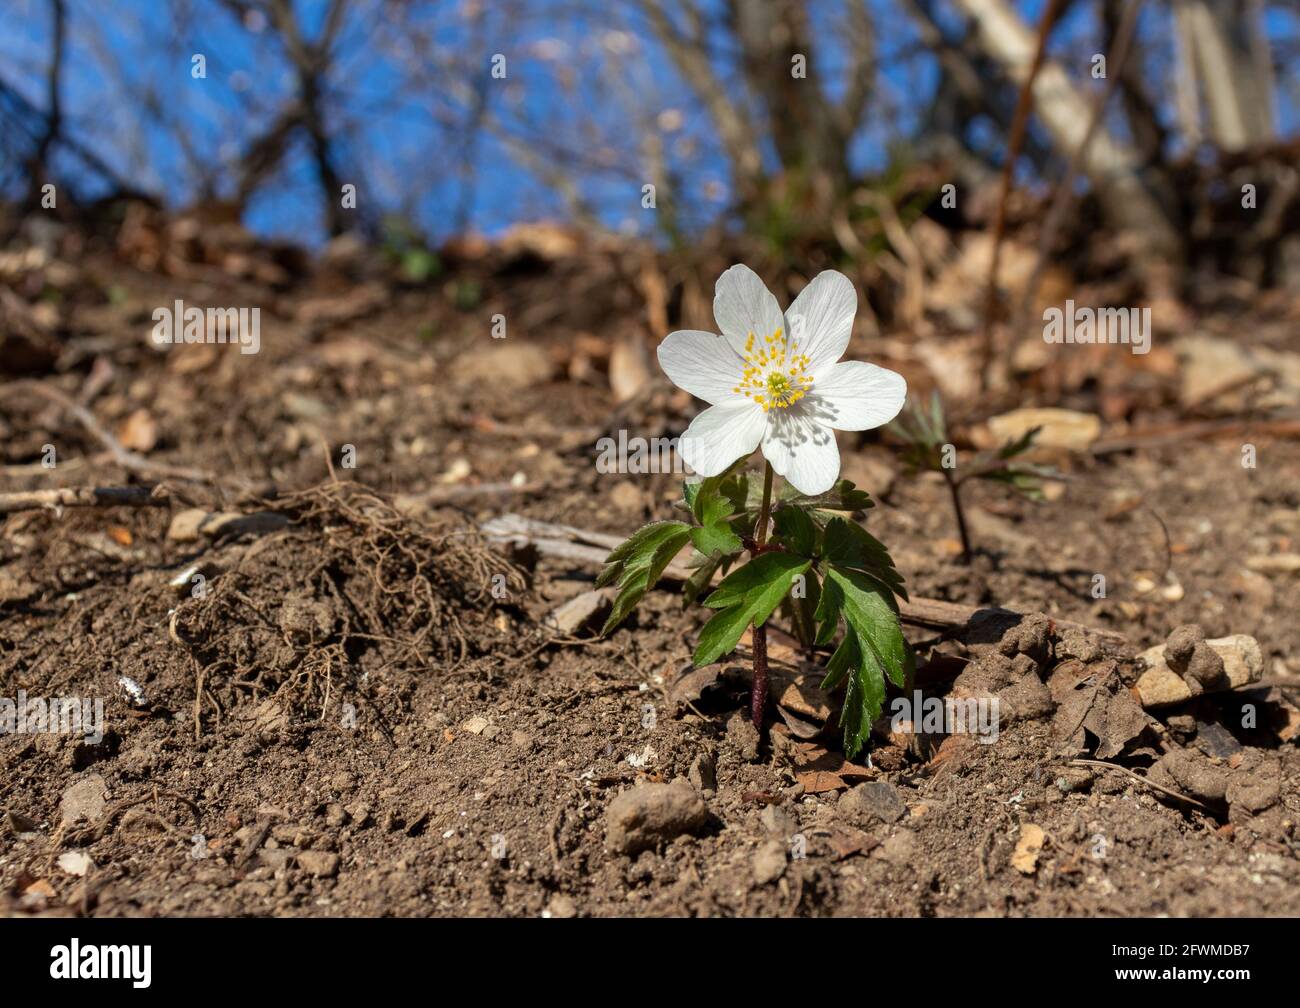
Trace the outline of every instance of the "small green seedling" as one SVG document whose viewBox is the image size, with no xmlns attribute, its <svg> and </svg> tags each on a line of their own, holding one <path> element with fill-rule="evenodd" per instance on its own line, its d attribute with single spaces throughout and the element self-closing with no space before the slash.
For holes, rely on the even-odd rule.
<svg viewBox="0 0 1300 1008">
<path fill-rule="evenodd" d="M 972 478 L 1004 483 L 1032 500 L 1043 500 L 1042 480 L 1062 478 L 1052 467 L 1031 464 L 1017 459 L 1031 448 L 1040 427 L 1031 428 L 1019 438 L 996 449 L 979 452 L 959 466 L 955 446 L 950 442 L 943 405 L 936 391 L 931 397 L 928 408 L 912 400 L 905 413 L 886 428 L 901 441 L 903 458 L 910 471 L 934 471 L 942 476 L 948 488 L 961 540 L 963 562 L 969 564 L 973 550 L 961 496 L 962 486 Z"/>
</svg>

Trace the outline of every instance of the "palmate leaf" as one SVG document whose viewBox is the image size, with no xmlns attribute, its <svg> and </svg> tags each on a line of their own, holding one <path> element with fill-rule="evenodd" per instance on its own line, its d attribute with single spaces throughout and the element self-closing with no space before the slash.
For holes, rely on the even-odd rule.
<svg viewBox="0 0 1300 1008">
<path fill-rule="evenodd" d="M 782 489 L 782 503 L 812 510 L 826 510 L 852 512 L 865 510 L 875 506 L 868 492 L 856 488 L 852 481 L 844 479 L 837 482 L 828 492 L 813 496 L 799 494 L 788 484 Z"/>
<path fill-rule="evenodd" d="M 709 664 L 735 649 L 744 631 L 751 623 L 756 626 L 763 624 L 771 615 L 789 590 L 796 577 L 806 572 L 812 563 L 809 559 L 782 552 L 768 552 L 761 555 L 729 574 L 705 602 L 706 606 L 719 610 L 702 629 L 692 662 L 698 667 Z"/>
<path fill-rule="evenodd" d="M 658 580 L 666 567 L 691 537 L 691 526 L 679 521 L 664 521 L 645 525 L 607 556 L 605 567 L 596 582 L 599 588 L 615 582 L 620 588 L 610 614 L 601 631 L 602 636 L 607 635 L 628 615 L 648 589 Z"/>
<path fill-rule="evenodd" d="M 863 571 L 842 569 L 828 563 L 817 612 L 819 637 L 829 641 L 839 620 L 845 622 L 845 635 L 829 661 L 822 688 L 829 690 L 845 684 L 846 692 L 841 719 L 846 754 L 852 759 L 866 742 L 872 724 L 879 715 L 886 689 L 886 677 L 903 689 L 913 662 L 901 628 L 891 589 Z"/>
<path fill-rule="evenodd" d="M 726 556 L 736 554 L 743 550 L 743 543 L 726 521 L 717 521 L 690 529 L 690 539 L 696 549 L 705 556 Z"/>
<path fill-rule="evenodd" d="M 776 539 L 792 552 L 802 556 L 812 557 L 816 553 L 818 529 L 806 510 L 799 506 L 788 505 L 780 507 L 773 513 Z"/>
<path fill-rule="evenodd" d="M 857 523 L 836 516 L 827 523 L 823 539 L 823 555 L 827 561 L 842 568 L 864 571 L 881 581 L 896 595 L 907 601 L 908 595 L 902 578 L 896 569 L 886 547 Z"/>
<path fill-rule="evenodd" d="M 742 551 L 743 545 L 730 520 L 732 516 L 744 511 L 746 491 L 743 474 L 737 474 L 735 465 L 722 474 L 685 487 L 684 499 L 699 526 L 691 530 L 691 540 L 696 549 L 706 557 L 715 555 L 730 556 Z"/>
</svg>

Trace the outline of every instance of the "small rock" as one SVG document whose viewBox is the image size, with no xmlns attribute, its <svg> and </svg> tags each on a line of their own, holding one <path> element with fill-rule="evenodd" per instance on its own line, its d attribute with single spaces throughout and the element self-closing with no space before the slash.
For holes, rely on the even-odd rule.
<svg viewBox="0 0 1300 1008">
<path fill-rule="evenodd" d="M 464 730 L 472 734 L 481 735 L 488 726 L 490 721 L 481 716 L 475 716 L 465 722 L 463 726 Z"/>
<path fill-rule="evenodd" d="M 308 874 L 318 878 L 332 878 L 337 874 L 339 867 L 339 855 L 332 852 L 308 850 L 297 853 L 296 859 L 300 868 Z"/>
<path fill-rule="evenodd" d="M 620 794 L 611 801 L 606 814 L 607 828 L 606 845 L 611 852 L 633 855 L 684 834 L 698 832 L 708 823 L 708 810 L 699 796 L 687 781 L 678 779 L 668 784 L 644 783 Z"/>
<path fill-rule="evenodd" d="M 883 781 L 870 781 L 858 785 L 840 797 L 837 807 L 855 818 L 867 821 L 876 820 L 887 823 L 897 822 L 906 812 L 906 804 L 893 785 Z"/>
<path fill-rule="evenodd" d="M 1300 572 L 1300 553 L 1277 553 L 1266 555 L 1254 556 L 1247 558 L 1247 566 L 1250 570 L 1264 574 L 1292 574 Z"/>
<path fill-rule="evenodd" d="M 1205 691 L 1205 687 L 1189 674 L 1186 678 L 1169 665 L 1166 657 L 1167 645 L 1161 645 L 1141 653 L 1138 657 L 1144 661 L 1147 667 L 1134 686 L 1144 707 L 1149 709 L 1182 702 Z M 1259 680 L 1263 670 L 1262 652 L 1257 639 L 1243 634 L 1203 641 L 1203 645 L 1214 651 L 1224 664 L 1224 676 L 1213 683 L 1216 689 L 1237 688 Z M 1192 646 L 1192 660 L 1195 661 L 1196 645 Z M 1198 674 L 1208 674 L 1203 666 L 1198 669 Z"/>
<path fill-rule="evenodd" d="M 551 918 L 566 919 L 575 918 L 579 912 L 572 898 L 565 894 L 557 893 L 552 896 L 548 902 L 544 915 Z"/>
<path fill-rule="evenodd" d="M 1018 409 L 989 419 L 988 430 L 996 447 L 1017 440 L 1035 426 L 1040 429 L 1026 458 L 1038 458 L 1054 449 L 1081 452 L 1087 450 L 1100 435 L 1101 421 L 1098 415 L 1051 407 Z"/>
<path fill-rule="evenodd" d="M 93 861 L 81 851 L 69 851 L 60 855 L 57 860 L 58 867 L 68 874 L 80 877 L 85 875 L 90 868 L 94 867 Z"/>
<path fill-rule="evenodd" d="M 198 508 L 191 508 L 178 511 L 172 517 L 167 535 L 168 539 L 180 542 L 187 542 L 194 541 L 200 538 L 199 529 L 209 514 L 206 510 Z"/>
<path fill-rule="evenodd" d="M 1195 744 L 1202 752 L 1211 757 L 1227 759 L 1244 748 L 1241 744 L 1220 722 L 1199 722 L 1195 723 L 1196 733 Z"/>
<path fill-rule="evenodd" d="M 786 846 L 781 840 L 773 839 L 764 842 L 753 856 L 752 863 L 755 880 L 760 886 L 777 880 L 784 874 L 787 865 Z"/>
<path fill-rule="evenodd" d="M 547 381 L 554 372 L 555 365 L 546 350 L 536 344 L 525 342 L 517 338 L 503 340 L 491 346 L 472 349 L 462 354 L 453 365 L 454 376 L 494 391 L 503 391 L 531 387 Z"/>
<path fill-rule="evenodd" d="M 699 792 L 709 792 L 716 791 L 716 765 L 713 756 L 708 753 L 700 753 L 694 759 L 688 771 L 688 780 Z"/>
<path fill-rule="evenodd" d="M 1022 874 L 1031 875 L 1037 871 L 1039 857 L 1045 842 L 1045 832 L 1039 825 L 1032 823 L 1025 823 L 1021 825 L 1016 846 L 1011 858 L 1011 865 Z"/>
<path fill-rule="evenodd" d="M 766 805 L 760 816 L 760 821 L 767 833 L 787 839 L 794 834 L 796 827 L 793 819 L 785 809 L 779 805 Z"/>
<path fill-rule="evenodd" d="M 64 791 L 60 804 L 61 823 L 65 826 L 70 826 L 83 821 L 93 824 L 100 819 L 104 811 L 108 792 L 104 778 L 97 774 L 89 774 L 73 783 Z"/>
</svg>

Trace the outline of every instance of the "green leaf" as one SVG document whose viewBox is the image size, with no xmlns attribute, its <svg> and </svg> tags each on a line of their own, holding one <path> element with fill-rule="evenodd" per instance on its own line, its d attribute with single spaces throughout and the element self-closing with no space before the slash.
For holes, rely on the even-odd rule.
<svg viewBox="0 0 1300 1008">
<path fill-rule="evenodd" d="M 744 509 L 746 493 L 743 485 L 745 478 L 743 472 L 738 472 L 748 459 L 742 458 L 722 473 L 693 484 L 684 484 L 684 499 L 697 523 L 705 526 L 717 523 L 727 516 Z"/>
<path fill-rule="evenodd" d="M 855 633 L 864 648 L 872 653 L 894 683 L 901 688 L 905 683 L 906 654 L 907 648 L 892 595 L 887 588 L 874 578 L 859 571 L 842 569 L 832 566 L 827 571 L 823 594 L 835 591 L 839 596 L 837 601 L 845 622 Z"/>
<path fill-rule="evenodd" d="M 886 547 L 857 523 L 837 516 L 827 523 L 823 539 L 823 554 L 827 561 L 839 567 L 860 570 L 870 574 L 882 582 L 895 594 L 906 600 L 908 596 L 903 579 L 896 569 Z"/>
<path fill-rule="evenodd" d="M 612 552 L 606 561 L 606 566 L 597 581 L 599 587 L 617 581 L 619 588 L 612 610 L 600 634 L 605 636 L 624 620 L 649 588 L 656 583 L 666 567 L 690 538 L 691 528 L 683 522 L 665 521 L 646 525 Z"/>
<path fill-rule="evenodd" d="M 829 690 L 845 684 L 846 692 L 841 719 L 846 754 L 852 759 L 866 742 L 873 722 L 879 717 L 886 690 L 885 676 L 903 689 L 911 673 L 913 660 L 905 641 L 889 589 L 865 572 L 830 567 L 826 571 L 817 613 L 820 639 L 828 640 L 840 616 L 846 624 L 844 636 L 828 663 L 822 688 Z"/>
<path fill-rule="evenodd" d="M 740 539 L 724 520 L 691 529 L 691 540 L 696 549 L 707 557 L 716 554 L 721 556 L 736 554 L 742 551 L 744 547 Z"/>
<path fill-rule="evenodd" d="M 596 582 L 597 587 L 602 587 L 615 581 L 621 574 L 626 563 L 633 557 L 653 549 L 655 539 L 671 529 L 686 529 L 690 528 L 684 522 L 674 521 L 664 521 L 645 524 L 613 550 L 606 558 L 604 567 Z"/>
<path fill-rule="evenodd" d="M 776 536 L 788 549 L 797 554 L 810 557 L 816 553 L 817 527 L 802 506 L 788 505 L 778 508 L 774 514 Z"/>
<path fill-rule="evenodd" d="M 864 510 L 874 507 L 874 503 L 867 492 L 857 489 L 854 483 L 848 480 L 840 480 L 827 492 L 813 496 L 801 495 L 796 492 L 787 497 L 792 488 L 787 483 L 782 492 L 783 502 L 805 508 L 851 512 Z"/>
<path fill-rule="evenodd" d="M 824 690 L 845 681 L 846 691 L 840 717 L 845 753 L 849 759 L 855 758 L 869 738 L 872 725 L 879 716 L 885 696 L 884 677 L 874 655 L 864 647 L 850 628 L 828 664 L 828 675 L 821 685 Z"/>
<path fill-rule="evenodd" d="M 735 649 L 746 627 L 752 623 L 757 626 L 765 622 L 788 592 L 795 577 L 806 572 L 812 563 L 809 559 L 778 551 L 763 554 L 728 575 L 706 601 L 705 606 L 720 610 L 702 629 L 693 660 L 696 666 L 706 665 Z"/>
<path fill-rule="evenodd" d="M 998 450 L 998 458 L 1007 459 L 1023 453 L 1031 447 L 1042 427 L 1040 425 L 1029 428 L 1019 439 L 1009 441 Z"/>
</svg>

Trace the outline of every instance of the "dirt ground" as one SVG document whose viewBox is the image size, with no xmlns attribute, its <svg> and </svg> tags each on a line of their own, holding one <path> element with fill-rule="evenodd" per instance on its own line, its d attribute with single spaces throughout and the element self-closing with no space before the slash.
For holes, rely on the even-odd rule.
<svg viewBox="0 0 1300 1008">
<path fill-rule="evenodd" d="M 659 377 L 619 405 L 600 346 L 646 324 L 635 299 L 584 295 L 583 280 L 550 265 L 425 288 L 390 286 L 364 304 L 329 279 L 278 293 L 216 273 L 170 277 L 87 258 L 77 268 L 105 292 L 70 309 L 75 334 L 47 380 L 152 463 L 215 473 L 216 483 L 156 472 L 162 506 L 19 511 L 0 525 L 0 695 L 103 697 L 106 735 L 98 744 L 59 734 L 0 734 L 0 899 L 8 913 L 94 915 L 985 915 L 1300 915 L 1300 767 L 1292 701 L 1300 678 L 1300 576 L 1264 558 L 1300 553 L 1300 445 L 1264 430 L 1058 458 L 1070 479 L 1040 504 L 982 484 L 969 494 L 978 556 L 961 565 L 943 483 L 906 473 L 878 433 L 843 438 L 844 472 L 879 499 L 867 525 L 888 544 L 913 596 L 1034 613 L 997 640 L 950 639 L 913 627 L 926 691 L 999 695 L 1004 716 L 996 743 L 882 732 L 856 765 L 845 764 L 816 674 L 776 638 L 778 708 L 765 738 L 745 722 L 744 654 L 705 677 L 683 678 L 702 616 L 671 591 L 652 591 L 631 621 L 604 641 L 587 626 L 557 633 L 543 617 L 593 586 L 594 567 L 489 544 L 479 526 L 508 512 L 614 534 L 669 514 L 681 477 L 598 473 L 592 445 L 606 431 L 676 435 L 696 408 Z M 137 482 L 74 416 L 31 383 L 12 382 L 0 396 L 5 491 Z M 1265 683 L 1145 714 L 1131 697 L 1139 653 L 1190 622 L 1211 638 L 1246 633 L 1260 641 Z M 217 345 L 151 349 L 149 311 L 180 297 L 197 304 L 263 304 L 260 354 Z M 707 813 L 629 853 L 609 849 L 609 805 L 620 793 L 680 778 Z M 1231 328 L 1250 344 L 1283 351 L 1295 321 L 1265 312 L 1252 319 L 1192 317 L 1193 326 Z M 858 337 L 850 351 L 922 379 L 905 340 Z M 1177 373 L 1149 370 L 1125 385 L 1157 421 Z M 272 514 L 258 525 L 185 522 L 186 510 Z M 1117 648 L 1054 623 L 1068 619 L 1125 635 Z M 1093 382 L 1064 404 L 1113 412 Z M 507 338 L 493 341 L 488 320 L 499 311 L 511 322 Z M 555 285 L 574 292 L 555 308 L 537 294 Z M 1255 469 L 1240 464 L 1246 440 L 1259 452 Z M 58 450 L 55 470 L 39 465 L 46 444 Z M 1070 762 L 1102 758 L 1131 772 Z"/>
</svg>

